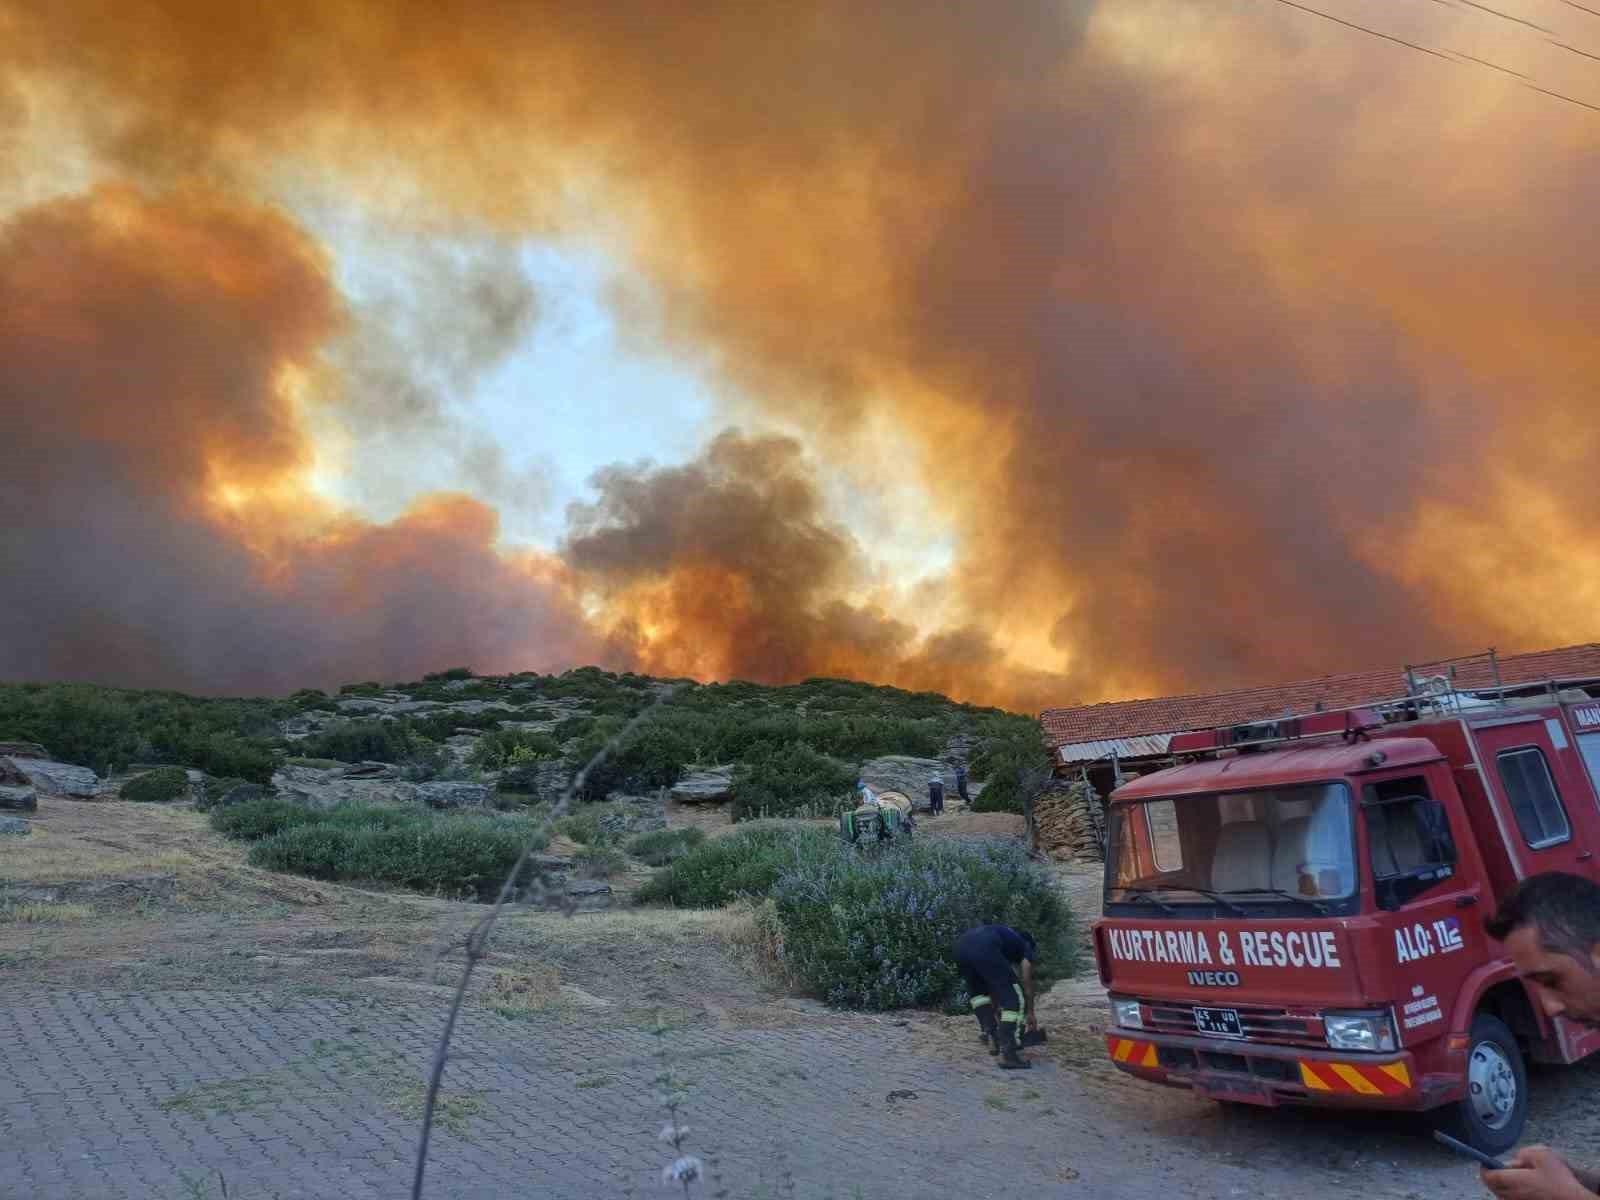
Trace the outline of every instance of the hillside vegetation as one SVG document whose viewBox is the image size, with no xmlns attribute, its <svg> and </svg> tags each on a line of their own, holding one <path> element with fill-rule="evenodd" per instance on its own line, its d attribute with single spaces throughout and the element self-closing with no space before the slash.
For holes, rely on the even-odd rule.
<svg viewBox="0 0 1600 1200">
<path fill-rule="evenodd" d="M 461 667 L 408 683 L 350 683 L 332 695 L 308 689 L 286 698 L 201 698 L 175 693 L 65 684 L 0 684 L 0 738 L 38 742 L 57 758 L 111 774 L 135 764 L 196 767 L 213 779 L 268 784 L 284 766 L 389 763 L 405 781 L 474 780 L 492 785 L 508 807 L 539 800 L 670 687 L 676 690 L 587 779 L 580 799 L 593 802 L 615 794 L 644 794 L 671 787 L 694 767 L 732 767 L 733 816 L 826 815 L 846 803 L 861 763 L 880 756 L 899 755 L 969 762 L 974 781 L 988 782 L 976 807 L 1021 810 L 1017 781 L 1046 762 L 1035 721 L 996 709 L 954 703 L 943 696 L 835 679 L 813 679 L 780 688 L 741 682 L 704 685 L 582 668 L 555 675 L 481 677 Z"/>
</svg>

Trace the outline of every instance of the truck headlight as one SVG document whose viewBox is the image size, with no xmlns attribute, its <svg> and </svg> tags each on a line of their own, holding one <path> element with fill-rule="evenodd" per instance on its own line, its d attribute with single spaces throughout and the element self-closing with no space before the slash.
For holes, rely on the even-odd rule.
<svg viewBox="0 0 1600 1200">
<path fill-rule="evenodd" d="M 1116 1025 L 1127 1028 L 1143 1028 L 1140 1002 L 1132 999 L 1112 999 L 1111 1004 L 1113 1019 Z"/>
<path fill-rule="evenodd" d="M 1396 1049 L 1396 1040 L 1391 1015 L 1385 1010 L 1357 1012 L 1324 1012 L 1323 1017 L 1327 1044 L 1333 1049 L 1370 1052 L 1392 1051 Z"/>
</svg>

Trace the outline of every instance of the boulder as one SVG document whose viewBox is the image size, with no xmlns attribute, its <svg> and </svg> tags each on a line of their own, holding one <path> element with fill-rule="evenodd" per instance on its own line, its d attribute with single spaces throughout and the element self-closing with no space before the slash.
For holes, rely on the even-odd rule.
<svg viewBox="0 0 1600 1200">
<path fill-rule="evenodd" d="M 947 805 L 956 798 L 954 768 L 941 760 L 904 756 L 886 756 L 864 762 L 857 773 L 876 792 L 890 791 L 899 792 L 910 798 L 917 808 L 926 808 L 928 801 L 928 786 L 930 778 L 937 776 L 943 781 Z"/>
<path fill-rule="evenodd" d="M 21 757 L 40 759 L 49 759 L 49 753 L 44 747 L 35 743 L 20 741 L 0 741 L 0 758 Z"/>
<path fill-rule="evenodd" d="M 416 799 L 414 785 L 395 779 L 385 778 L 345 777 L 346 767 L 340 766 L 329 769 L 291 765 L 286 765 L 273 774 L 272 786 L 286 798 L 314 809 L 323 810 L 345 803 L 406 803 Z"/>
<path fill-rule="evenodd" d="M 256 801 L 265 798 L 268 794 L 268 789 L 261 785 L 247 782 L 238 785 L 219 796 L 214 804 L 218 807 L 225 807 L 237 804 Z"/>
<path fill-rule="evenodd" d="M 680 804 L 718 804 L 728 801 L 731 797 L 733 767 L 728 766 L 692 772 L 681 779 L 671 788 L 670 798 Z"/>
<path fill-rule="evenodd" d="M 31 828 L 29 821 L 18 817 L 0 815 L 0 836 L 26 836 L 30 834 Z"/>
<path fill-rule="evenodd" d="M 11 760 L 19 771 L 41 792 L 48 795 L 61 795 L 83 799 L 92 799 L 98 794 L 100 780 L 94 771 L 88 768 L 46 759 L 23 756 L 11 756 Z"/>
<path fill-rule="evenodd" d="M 30 779 L 20 771 L 10 759 L 0 756 L 0 810 L 19 811 L 35 811 L 37 807 L 36 790 Z"/>
<path fill-rule="evenodd" d="M 446 809 L 475 807 L 482 807 L 488 802 L 489 788 L 480 783 L 436 781 L 415 785 L 415 797 L 432 808 Z"/>
<path fill-rule="evenodd" d="M 341 778 L 352 779 L 399 779 L 399 769 L 392 764 L 378 762 L 364 761 L 344 768 L 341 773 Z"/>
</svg>

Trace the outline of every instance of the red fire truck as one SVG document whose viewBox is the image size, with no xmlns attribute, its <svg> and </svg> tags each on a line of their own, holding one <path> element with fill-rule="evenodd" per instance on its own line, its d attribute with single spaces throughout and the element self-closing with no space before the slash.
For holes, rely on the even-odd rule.
<svg viewBox="0 0 1600 1200">
<path fill-rule="evenodd" d="M 1499 944 L 1487 939 L 1482 922 L 1519 878 L 1552 869 L 1600 877 L 1600 702 L 1557 693 L 1530 701 L 1419 700 L 1176 736 L 1169 747 L 1179 764 L 1135 779 L 1112 792 L 1109 808 L 1104 916 L 1093 928 L 1097 965 L 1112 1006 L 1107 1048 L 1118 1067 L 1135 1076 L 1226 1102 L 1428 1110 L 1457 1136 L 1493 1153 L 1518 1141 L 1527 1107 L 1526 1061 L 1571 1063 L 1600 1048 L 1600 1031 L 1542 1011 Z"/>
</svg>

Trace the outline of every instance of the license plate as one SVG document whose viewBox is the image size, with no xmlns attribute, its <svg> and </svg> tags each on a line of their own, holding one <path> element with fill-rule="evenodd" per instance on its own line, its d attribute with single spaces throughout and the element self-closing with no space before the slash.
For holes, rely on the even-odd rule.
<svg viewBox="0 0 1600 1200">
<path fill-rule="evenodd" d="M 1202 1008 L 1196 1007 L 1193 1012 L 1197 1031 L 1204 1034 L 1222 1035 L 1238 1037 L 1243 1036 L 1238 1014 L 1236 1010 L 1226 1009 Z"/>
</svg>

